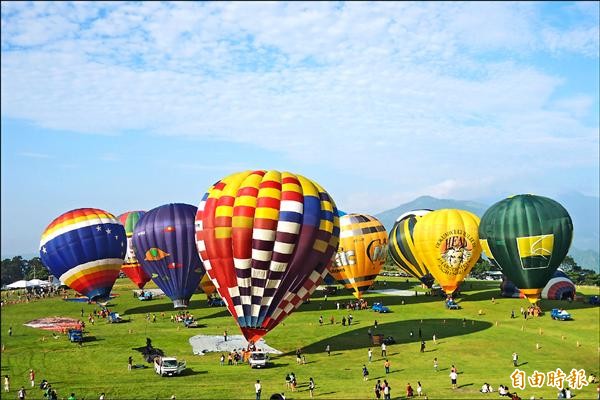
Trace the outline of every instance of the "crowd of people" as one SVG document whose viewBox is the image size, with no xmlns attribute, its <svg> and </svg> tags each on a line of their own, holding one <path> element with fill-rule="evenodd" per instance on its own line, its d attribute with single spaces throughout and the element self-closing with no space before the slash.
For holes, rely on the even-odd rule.
<svg viewBox="0 0 600 400">
<path fill-rule="evenodd" d="M 45 400 L 58 400 L 59 396 L 57 391 L 48 380 L 42 379 L 40 383 L 37 386 Z M 35 391 L 36 387 L 36 373 L 33 369 L 29 369 L 28 373 L 28 377 L 30 384 L 30 391 Z M 21 386 L 16 393 L 17 400 L 26 400 L 29 395 L 25 386 Z M 4 393 L 11 393 L 11 381 L 9 375 L 4 375 Z M 75 393 L 71 392 L 67 400 L 77 400 Z M 105 392 L 99 394 L 98 400 L 105 400 Z M 35 398 L 39 397 L 36 395 L 31 395 Z"/>
<path fill-rule="evenodd" d="M 64 298 L 67 296 L 68 290 L 60 287 L 50 286 L 46 287 L 33 287 L 25 289 L 7 290 L 3 290 L 0 300 L 0 306 L 2 307 L 15 304 L 28 303 L 42 299 L 60 296 Z"/>
</svg>

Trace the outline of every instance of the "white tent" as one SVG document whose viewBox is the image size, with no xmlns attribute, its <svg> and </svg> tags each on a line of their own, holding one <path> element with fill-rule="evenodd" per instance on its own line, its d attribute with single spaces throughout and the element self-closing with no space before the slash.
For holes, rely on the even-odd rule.
<svg viewBox="0 0 600 400">
<path fill-rule="evenodd" d="M 43 280 L 37 279 L 33 279 L 29 281 L 24 280 L 20 280 L 12 283 L 6 286 L 6 289 L 21 289 L 29 287 L 46 287 L 52 285 L 48 282 Z"/>
<path fill-rule="evenodd" d="M 47 287 L 51 285 L 48 281 L 46 281 L 38 279 L 33 279 L 28 281 L 27 282 L 27 286 L 34 286 Z"/>
<path fill-rule="evenodd" d="M 26 288 L 28 285 L 26 280 L 21 280 L 14 282 L 6 286 L 7 289 L 15 289 Z"/>
</svg>

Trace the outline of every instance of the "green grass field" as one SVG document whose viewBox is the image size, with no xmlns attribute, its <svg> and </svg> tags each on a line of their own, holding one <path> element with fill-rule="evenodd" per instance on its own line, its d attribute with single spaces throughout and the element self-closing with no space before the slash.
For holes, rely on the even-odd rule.
<svg viewBox="0 0 600 400">
<path fill-rule="evenodd" d="M 53 340 L 49 332 L 22 326 L 29 320 L 47 316 L 61 316 L 79 318 L 82 306 L 86 315 L 97 306 L 54 298 L 4 306 L 1 315 L 2 343 L 6 346 L 1 358 L 2 375 L 11 375 L 11 393 L 2 393 L 2 399 L 15 399 L 19 386 L 29 387 L 28 370 L 34 368 L 37 382 L 46 379 L 57 389 L 59 398 L 65 398 L 74 391 L 78 399 L 96 399 L 104 391 L 110 399 L 165 399 L 174 394 L 180 399 L 254 399 L 254 381 L 259 378 L 263 385 L 263 400 L 276 392 L 285 392 L 287 399 L 309 399 L 307 384 L 310 376 L 316 381 L 315 398 L 334 399 L 374 399 L 373 387 L 377 379 L 387 379 L 392 389 L 392 398 L 404 398 L 407 382 L 415 388 L 419 380 L 428 399 L 498 399 L 498 393 L 482 394 L 478 392 L 485 381 L 496 389 L 500 383 L 511 386 L 510 374 L 514 371 L 511 356 L 515 350 L 519 355 L 519 368 L 529 376 L 534 370 L 545 373 L 561 368 L 567 375 L 574 368 L 599 375 L 599 308 L 578 302 L 541 301 L 546 315 L 535 319 L 510 318 L 511 309 L 518 315 L 521 306 L 527 307 L 526 300 L 500 298 L 497 281 L 469 281 L 464 284 L 460 310 L 446 310 L 440 298 L 431 296 L 404 297 L 370 294 L 365 297 L 370 303 L 381 300 L 393 310 L 388 314 L 377 314 L 367 310 L 353 311 L 354 321 L 352 326 L 341 327 L 341 318 L 348 311 L 335 309 L 335 301 L 346 302 L 353 297 L 345 292 L 326 301 L 317 293 L 309 304 L 305 304 L 265 337 L 268 344 L 285 354 L 273 357 L 273 366 L 263 370 L 251 370 L 247 365 L 219 366 L 219 353 L 210 353 L 204 356 L 194 356 L 188 338 L 200 334 L 221 335 L 226 328 L 231 336 L 240 332 L 226 308 L 207 308 L 204 294 L 193 295 L 190 310 L 203 326 L 195 329 L 186 329 L 180 324 L 170 323 L 169 316 L 174 312 L 168 297 L 143 303 L 132 297 L 133 285 L 126 279 L 118 279 L 113 292 L 121 295 L 111 301 L 111 309 L 132 320 L 128 323 L 108 324 L 104 319 L 86 327 L 89 340 L 82 348 L 70 343 L 65 336 Z M 127 372 L 127 357 L 132 355 L 136 364 L 144 363 L 141 354 L 131 348 L 145 346 L 146 337 L 151 337 L 153 346 L 187 361 L 188 372 L 180 377 L 162 378 L 155 374 L 152 366 Z M 393 336 L 398 343 L 387 347 L 392 370 L 386 377 L 378 345 L 373 347 L 373 362 L 368 364 L 367 349 L 371 347 L 367 332 L 376 318 L 379 323 L 377 332 Z M 557 391 L 554 387 L 531 388 L 528 383 L 526 390 L 515 389 L 523 399 L 535 398 L 556 399 Z M 549 315 L 551 307 L 567 307 L 575 321 L 553 321 Z M 415 289 L 416 281 L 405 282 L 405 278 L 388 278 L 386 288 Z M 596 399 L 596 384 L 572 391 L 576 399 Z M 284 376 L 293 370 L 300 386 L 294 394 L 286 388 Z M 459 369 L 458 389 L 452 391 L 448 375 L 452 363 Z M 306 354 L 307 364 L 297 366 L 294 351 L 300 346 Z M 427 344 L 426 351 L 421 353 L 417 333 L 420 327 Z M 35 388 L 28 391 L 28 399 L 43 398 L 41 389 Z M 371 379 L 363 382 L 361 368 L 367 363 Z M 577 288 L 584 295 L 598 294 L 598 288 Z M 145 322 L 147 312 L 157 314 L 157 323 Z M 433 357 L 439 360 L 440 372 L 433 371 Z M 331 357 L 324 352 L 327 344 L 331 345 Z M 439 337 L 435 346 L 431 340 L 433 332 Z M 325 320 L 324 326 L 319 326 L 318 319 L 321 314 Z M 328 324 L 331 315 L 335 317 L 336 325 Z M 9 325 L 13 330 L 12 338 L 7 336 Z"/>
</svg>

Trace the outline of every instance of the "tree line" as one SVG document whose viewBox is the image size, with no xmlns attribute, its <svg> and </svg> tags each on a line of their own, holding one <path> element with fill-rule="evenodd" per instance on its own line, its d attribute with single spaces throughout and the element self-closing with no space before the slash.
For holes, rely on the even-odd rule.
<svg viewBox="0 0 600 400">
<path fill-rule="evenodd" d="M 20 256 L 16 256 L 11 259 L 7 258 L 2 260 L 1 265 L 1 282 L 2 286 L 21 280 L 39 279 L 44 280 L 48 279 L 49 273 L 45 266 L 42 263 L 40 257 L 35 257 L 29 260 L 24 259 Z M 577 263 L 571 256 L 566 256 L 560 267 L 575 284 L 580 285 L 585 285 L 600 286 L 600 275 L 592 270 L 581 267 Z M 481 275 L 486 272 L 490 271 L 497 270 L 487 259 L 480 258 L 470 273 L 474 276 Z M 398 270 L 388 253 L 384 267 L 385 270 Z"/>
<path fill-rule="evenodd" d="M 2 286 L 7 285 L 19 280 L 30 280 L 36 278 L 36 279 L 47 280 L 50 272 L 47 269 L 42 263 L 40 257 L 35 257 L 29 260 L 25 259 L 19 255 L 11 259 L 7 258 L 2 260 L 1 265 L 1 272 L 0 274 Z"/>
</svg>

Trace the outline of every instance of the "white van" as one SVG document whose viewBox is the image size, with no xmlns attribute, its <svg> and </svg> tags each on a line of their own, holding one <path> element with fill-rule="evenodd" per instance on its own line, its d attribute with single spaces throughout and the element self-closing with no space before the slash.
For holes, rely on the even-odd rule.
<svg viewBox="0 0 600 400">
<path fill-rule="evenodd" d="M 269 362 L 269 356 L 267 352 L 259 351 L 252 351 L 248 359 L 249 365 L 253 368 L 262 368 L 267 367 L 267 366 Z"/>
</svg>

